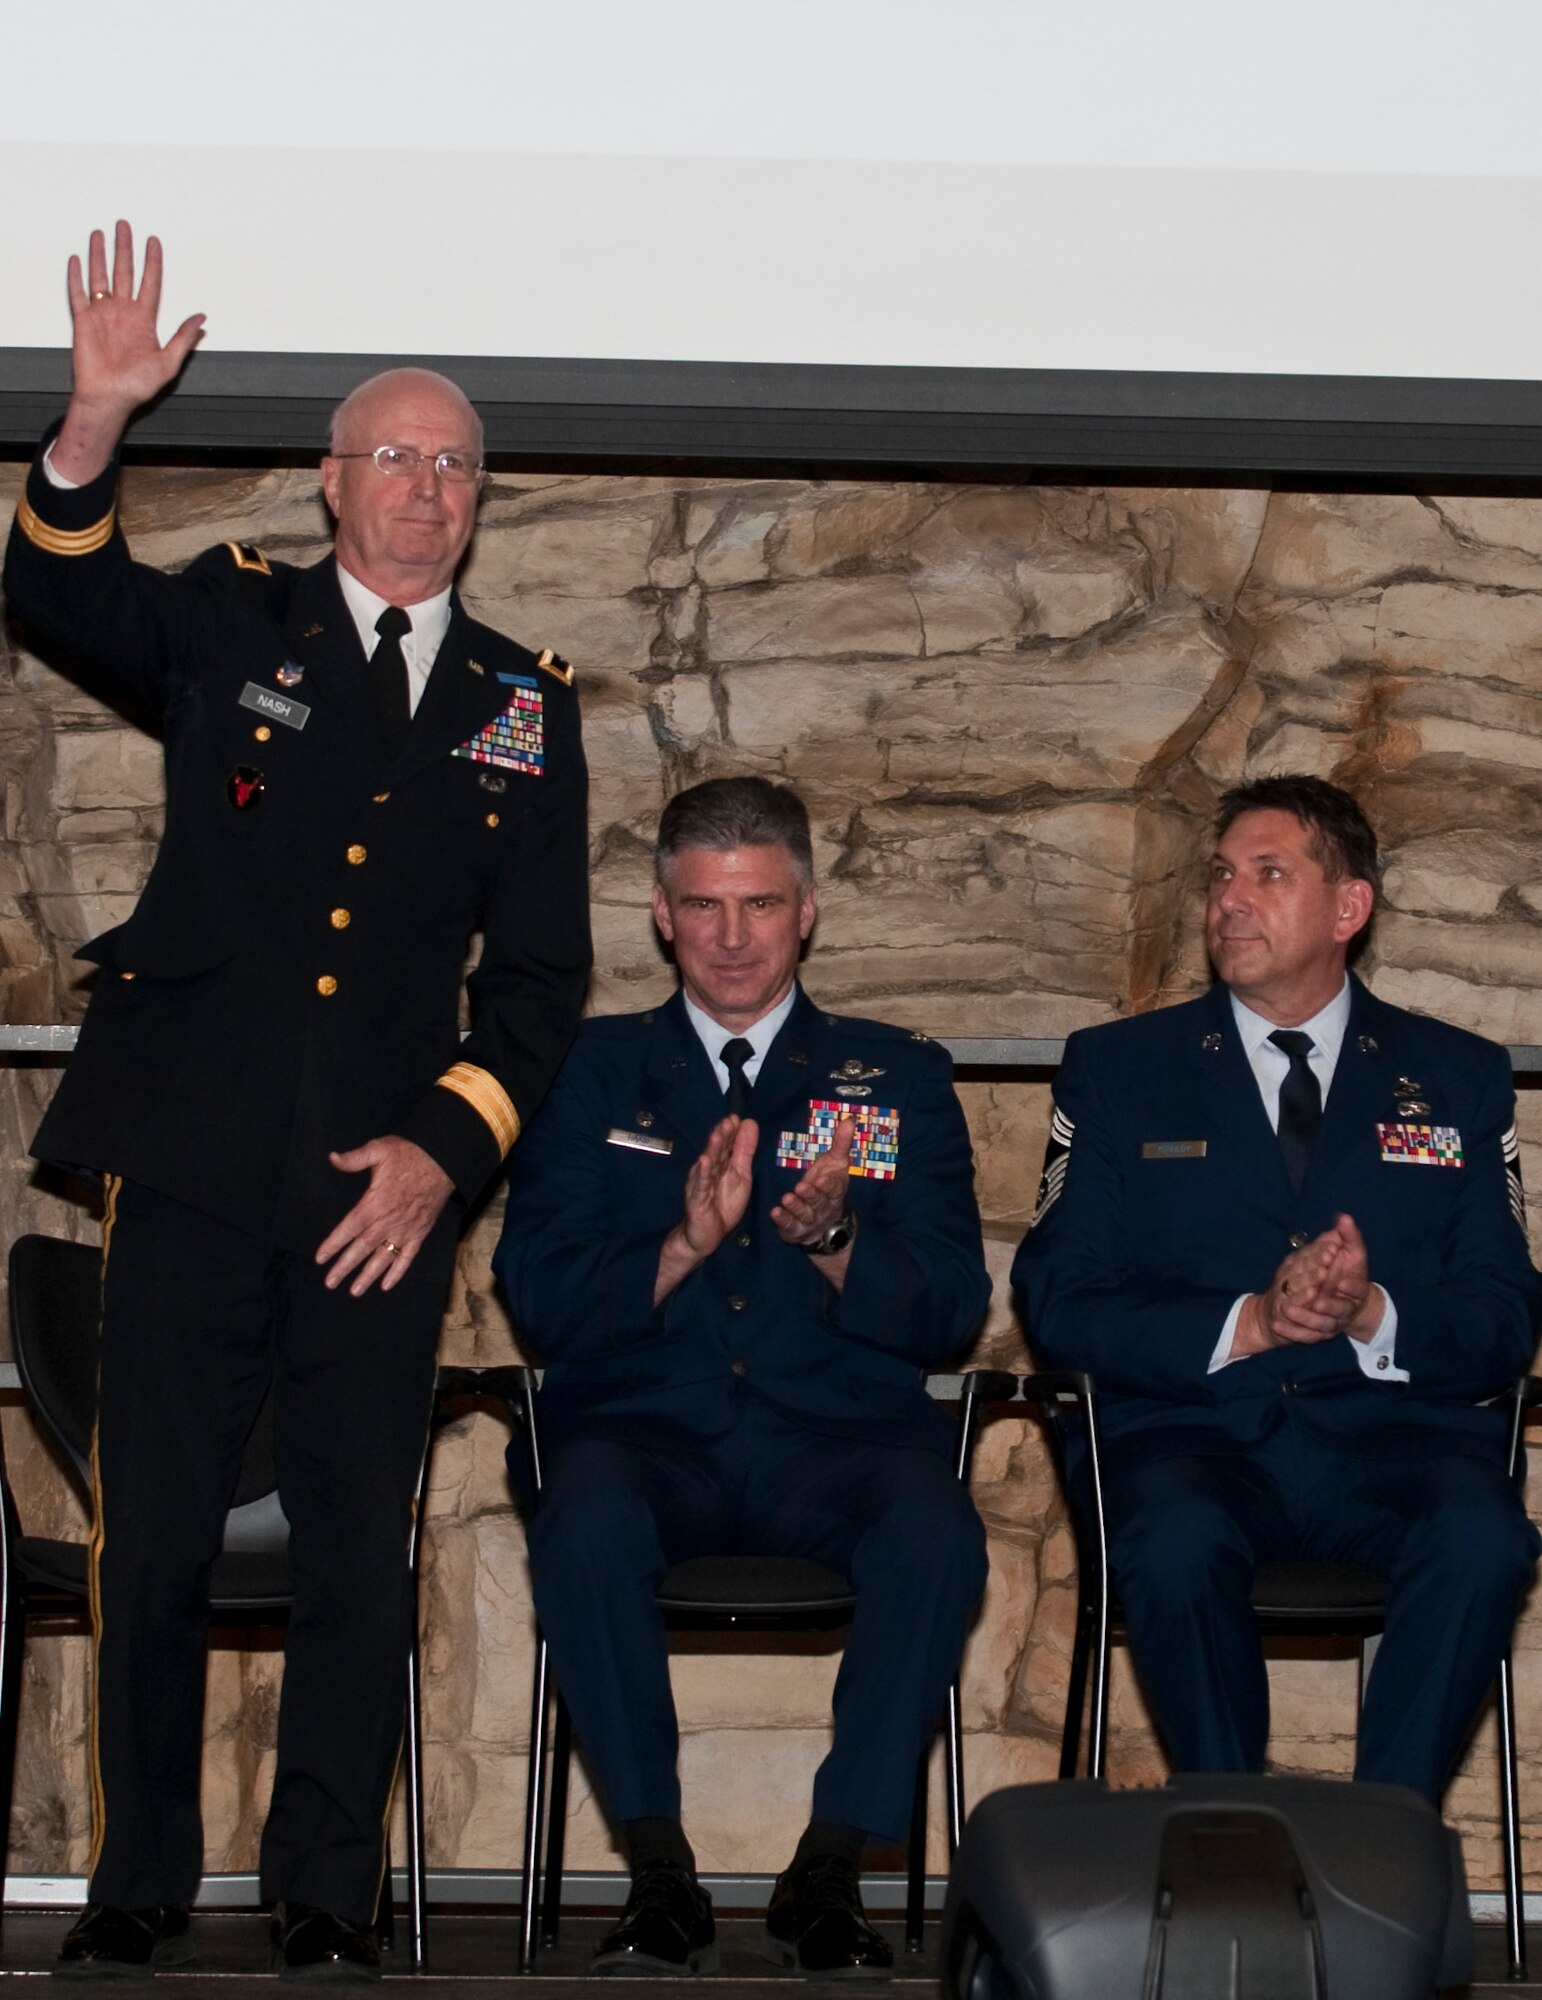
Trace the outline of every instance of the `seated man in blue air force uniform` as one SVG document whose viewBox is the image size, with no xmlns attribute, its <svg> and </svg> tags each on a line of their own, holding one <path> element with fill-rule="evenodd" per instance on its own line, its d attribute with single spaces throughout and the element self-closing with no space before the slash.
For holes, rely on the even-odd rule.
<svg viewBox="0 0 1542 2000">
<path fill-rule="evenodd" d="M 679 1560 L 734 1551 L 812 1558 L 850 1576 L 859 1596 L 834 1695 L 835 1741 L 815 1780 L 812 1821 L 767 1910 L 767 1951 L 806 1970 L 878 1970 L 891 1954 L 863 1917 L 857 1873 L 864 1838 L 905 1836 L 918 1758 L 934 1729 L 984 1584 L 981 1523 L 949 1464 L 952 1423 L 926 1396 L 922 1372 L 958 1354 L 988 1300 L 968 1136 L 944 1052 L 921 1034 L 822 1013 L 795 979 L 816 910 L 808 816 L 793 791 L 753 777 L 698 784 L 666 807 L 658 837 L 654 916 L 677 961 L 683 988 L 662 1008 L 586 1023 L 520 1153 L 496 1262 L 520 1327 L 548 1363 L 541 1396 L 547 1484 L 528 1530 L 536 1609 L 602 1800 L 626 1843 L 634 1883 L 623 1919 L 597 1952 L 595 1970 L 705 1970 L 716 1962 L 711 1907 L 681 1827 L 676 1727 L 656 1585 Z"/>
<path fill-rule="evenodd" d="M 1175 1769 L 1259 1771 L 1268 1738 L 1268 1686 L 1248 1590 L 1257 1562 L 1293 1558 L 1360 1563 L 1387 1579 L 1388 1614 L 1361 1715 L 1356 1776 L 1411 1787 L 1436 1804 L 1498 1666 L 1540 1543 L 1506 1474 L 1507 1389 L 1532 1360 L 1542 1296 L 1525 1240 L 1509 1059 L 1489 1041 L 1378 1001 L 1345 967 L 1371 918 L 1378 876 L 1375 834 L 1353 798 L 1316 778 L 1276 777 L 1238 788 L 1223 797 L 1207 902 L 1207 945 L 1220 982 L 1203 999 L 1072 1035 L 1055 1087 L 1053 1126 L 1035 1221 L 1013 1268 L 1034 1354 L 1047 1366 L 1090 1370 L 1100 1385 L 1111 1562 L 1137 1668 Z"/>
<path fill-rule="evenodd" d="M 64 421 L 31 470 L 6 557 L 10 607 L 162 721 L 166 760 L 166 830 L 144 894 L 127 922 L 81 951 L 101 967 L 77 1048 L 33 1146 L 38 1156 L 108 1176 L 92 1593 L 96 1620 L 90 1905 L 64 1942 L 61 1971 L 112 1976 L 185 1957 L 204 1851 L 198 1796 L 209 1586 L 248 1433 L 268 1400 L 293 1587 L 274 1782 L 260 1860 L 264 1893 L 276 1899 L 275 1957 L 288 1976 L 379 1977 L 374 1917 L 403 1722 L 412 1601 L 408 1540 L 459 1220 L 539 1102 L 577 1024 L 589 965 L 584 765 L 571 675 L 468 617 L 452 585 L 475 524 L 481 477 L 481 423 L 455 384 L 422 370 L 394 370 L 359 386 L 338 410 L 320 477 L 337 524 L 335 556 L 303 570 L 229 543 L 172 576 L 131 561 L 115 505 L 117 443 L 134 409 L 173 380 L 199 329 L 191 319 L 162 347 L 155 328 L 161 250 L 151 237 L 138 292 L 128 226 L 120 223 L 111 277 L 101 234 L 70 271 L 75 389 Z M 472 1033 L 461 1042 L 457 1015 L 470 933 L 484 942 L 469 988 Z"/>
</svg>

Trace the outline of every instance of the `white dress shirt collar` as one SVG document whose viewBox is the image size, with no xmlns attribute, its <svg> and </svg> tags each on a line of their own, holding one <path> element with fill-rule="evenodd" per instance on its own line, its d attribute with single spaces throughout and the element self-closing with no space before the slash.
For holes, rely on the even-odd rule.
<svg viewBox="0 0 1542 2000">
<path fill-rule="evenodd" d="M 727 1069 L 720 1059 L 720 1049 L 739 1032 L 750 1042 L 753 1053 L 744 1066 L 745 1076 L 753 1085 L 772 1042 L 791 1012 L 799 990 L 795 981 L 786 996 L 748 1029 L 737 1031 L 727 1029 L 694 1003 L 682 989 L 682 996 L 687 1017 L 702 1043 L 717 1076 L 720 1088 L 726 1091 L 729 1079 Z"/>
<path fill-rule="evenodd" d="M 451 619 L 451 591 L 449 587 L 435 596 L 405 609 L 412 626 L 400 641 L 408 673 L 410 710 L 415 713 Z M 342 593 L 357 630 L 366 658 L 371 657 L 380 640 L 375 623 L 390 601 L 367 587 L 338 561 L 337 572 Z"/>
<path fill-rule="evenodd" d="M 1284 1050 L 1270 1040 L 1278 1025 L 1257 1014 L 1232 994 L 1230 999 L 1238 1031 L 1270 1125 L 1278 1130 L 1280 1091 L 1291 1061 Z M 1347 976 L 1343 987 L 1332 1002 L 1299 1028 L 1311 1038 L 1312 1046 L 1307 1056 L 1308 1067 L 1318 1081 L 1322 1102 L 1325 1107 L 1349 1020 L 1352 994 Z"/>
<path fill-rule="evenodd" d="M 1313 1017 L 1300 1025 L 1300 1031 L 1311 1037 L 1314 1047 L 1307 1058 L 1315 1069 L 1322 1065 L 1330 1078 L 1341 1051 L 1350 1016 L 1352 997 L 1350 981 L 1346 973 L 1342 987 L 1333 999 Z M 1251 1010 L 1233 993 L 1230 997 L 1234 1016 L 1244 1049 L 1252 1063 L 1260 1053 L 1288 1065 L 1288 1057 L 1269 1039 L 1280 1025 Z"/>
</svg>

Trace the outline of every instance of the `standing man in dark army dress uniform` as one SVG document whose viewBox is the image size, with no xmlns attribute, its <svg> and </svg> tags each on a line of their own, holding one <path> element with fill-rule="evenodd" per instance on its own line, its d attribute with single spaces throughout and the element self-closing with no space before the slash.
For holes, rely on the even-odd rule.
<svg viewBox="0 0 1542 2000">
<path fill-rule="evenodd" d="M 528 1531 L 535 1602 L 553 1664 L 605 1808 L 626 1845 L 633 1883 L 622 1921 L 600 1943 L 592 1969 L 607 1974 L 705 1972 L 717 1964 L 713 1913 L 681 1824 L 676 1722 L 656 1586 L 676 1561 L 726 1552 L 810 1557 L 851 1577 L 858 1598 L 834 1694 L 834 1744 L 814 1779 L 811 1820 L 767 1910 L 766 1954 L 807 1973 L 881 1973 L 892 1954 L 862 1913 L 858 1869 L 864 1839 L 905 1837 L 918 1759 L 933 1733 L 986 1579 L 982 1524 L 950 1465 L 954 1427 L 924 1392 L 923 1371 L 957 1355 L 989 1299 L 967 1131 L 945 1053 L 922 1034 L 823 1013 L 795 979 L 817 908 L 808 817 L 795 792 L 756 777 L 695 785 L 667 805 L 659 828 L 653 910 L 683 983 L 665 1007 L 586 1023 L 516 1163 L 497 1264 L 520 1325 L 548 1362 L 541 1396 L 546 1480 Z"/>
<path fill-rule="evenodd" d="M 540 1101 L 573 1033 L 589 969 L 584 770 L 572 673 L 469 619 L 452 586 L 473 531 L 481 476 L 481 424 L 458 388 L 425 370 L 397 370 L 364 383 L 338 410 L 321 480 L 336 523 L 335 557 L 302 571 L 235 543 L 208 551 L 175 577 L 133 564 L 116 520 L 115 451 L 132 411 L 172 382 L 201 330 L 196 317 L 159 345 L 160 245 L 151 237 L 137 295 L 130 233 L 119 223 L 111 276 L 101 234 L 69 272 L 75 386 L 67 414 L 33 466 L 10 540 L 4 584 L 15 613 L 163 719 L 168 810 L 160 854 L 134 915 L 82 952 L 101 968 L 77 1049 L 33 1150 L 108 1175 L 93 1597 L 97 1637 L 90 1907 L 63 1944 L 60 1971 L 118 1973 L 188 1956 L 187 1906 L 202 1873 L 199 1779 L 208 1581 L 247 1435 L 271 1386 L 279 1492 L 291 1526 L 294 1588 L 273 1793 L 260 1862 L 282 1972 L 374 1977 L 384 1821 L 402 1736 L 409 1601 L 406 1543 L 459 1220 Z M 483 954 L 469 981 L 472 1031 L 462 1044 L 456 1019 L 468 937 L 481 926 Z"/>
</svg>

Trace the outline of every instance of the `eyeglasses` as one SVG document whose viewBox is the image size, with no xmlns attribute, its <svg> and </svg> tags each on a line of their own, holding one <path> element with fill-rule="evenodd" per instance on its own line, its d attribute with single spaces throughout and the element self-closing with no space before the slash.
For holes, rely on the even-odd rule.
<svg viewBox="0 0 1542 2000">
<path fill-rule="evenodd" d="M 387 443 L 367 452 L 336 452 L 329 454 L 336 459 L 372 459 L 378 470 L 388 477 L 414 477 L 425 464 L 431 464 L 438 478 L 449 483 L 465 484 L 478 482 L 484 470 L 483 463 L 455 450 L 443 450 L 430 458 L 413 448 Z"/>
</svg>

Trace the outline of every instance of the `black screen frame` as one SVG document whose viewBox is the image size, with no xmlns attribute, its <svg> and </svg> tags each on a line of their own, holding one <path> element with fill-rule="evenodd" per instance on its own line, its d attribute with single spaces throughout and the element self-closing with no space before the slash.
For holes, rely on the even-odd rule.
<svg viewBox="0 0 1542 2000">
<path fill-rule="evenodd" d="M 130 456 L 239 463 L 315 457 L 332 408 L 363 377 L 404 360 L 441 369 L 461 383 L 483 415 L 491 464 L 630 472 L 683 470 L 1011 479 L 1062 478 L 1076 474 L 1331 486 L 1364 484 L 1524 493 L 1542 492 L 1542 381 L 879 367 L 460 356 L 207 352 L 194 355 L 176 388 L 138 416 L 129 436 Z M 0 348 L 0 453 L 24 456 L 67 400 L 70 372 L 67 349 Z"/>
</svg>

